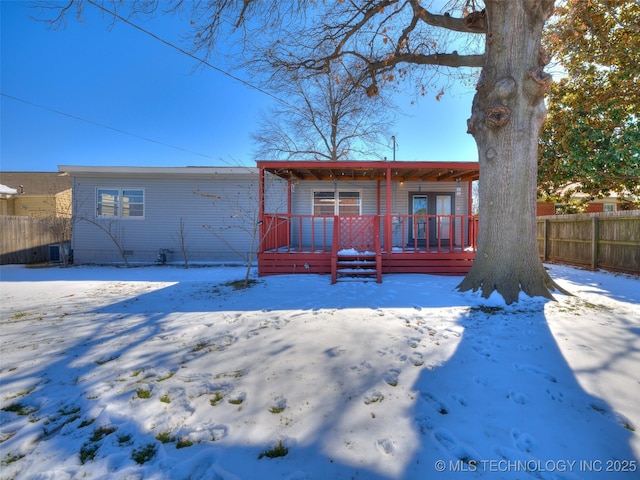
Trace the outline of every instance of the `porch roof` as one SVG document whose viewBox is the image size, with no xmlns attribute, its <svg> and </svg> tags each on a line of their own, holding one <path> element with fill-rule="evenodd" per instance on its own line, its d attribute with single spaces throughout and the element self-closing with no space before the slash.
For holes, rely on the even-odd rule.
<svg viewBox="0 0 640 480">
<path fill-rule="evenodd" d="M 319 180 L 323 181 L 344 180 L 384 180 L 388 170 L 392 180 L 403 181 L 434 181 L 438 182 L 467 181 L 477 180 L 479 176 L 479 162 L 394 161 L 258 161 L 257 164 L 259 168 L 285 179 L 298 180 Z"/>
</svg>

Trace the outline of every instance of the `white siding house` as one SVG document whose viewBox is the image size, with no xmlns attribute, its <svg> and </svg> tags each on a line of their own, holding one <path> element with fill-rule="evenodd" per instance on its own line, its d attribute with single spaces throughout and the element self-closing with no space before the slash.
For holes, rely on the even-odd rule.
<svg viewBox="0 0 640 480">
<path fill-rule="evenodd" d="M 375 247 L 382 258 L 382 273 L 417 271 L 431 273 L 459 273 L 470 266 L 474 255 L 477 219 L 470 214 L 471 181 L 478 177 L 476 163 L 398 162 L 258 162 L 258 167 L 124 167 L 60 166 L 59 170 L 72 176 L 74 225 L 71 246 L 75 264 L 126 263 L 153 264 L 161 251 L 166 251 L 167 263 L 243 263 L 257 258 L 261 276 L 291 271 L 290 265 L 307 264 L 313 273 L 330 272 L 334 236 L 342 242 L 347 241 L 344 233 L 378 241 Z M 338 217 L 350 225 L 335 231 Z"/>
<path fill-rule="evenodd" d="M 73 179 L 73 212 L 75 221 L 71 246 L 76 264 L 99 263 L 118 263 L 124 261 L 113 239 L 119 243 L 130 263 L 155 263 L 160 249 L 168 249 L 167 262 L 182 262 L 181 236 L 184 240 L 188 262 L 245 262 L 249 252 L 258 248 L 251 243 L 258 238 L 253 232 L 258 220 L 258 169 L 248 167 L 116 167 L 60 166 L 59 170 L 70 174 Z"/>
</svg>

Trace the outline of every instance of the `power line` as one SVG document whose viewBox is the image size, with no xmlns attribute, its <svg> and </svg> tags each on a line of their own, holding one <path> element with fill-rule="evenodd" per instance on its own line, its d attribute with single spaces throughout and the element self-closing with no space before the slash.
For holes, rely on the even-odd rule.
<svg viewBox="0 0 640 480">
<path fill-rule="evenodd" d="M 122 16 L 91 0 L 87 0 L 88 3 L 113 16 L 117 19 L 146 34 L 150 36 L 154 39 L 168 46 L 206 66 L 221 73 L 246 86 L 272 98 L 273 99 L 293 109 L 299 110 L 299 108 L 293 105 L 261 88 L 210 63 L 206 60 L 197 56 L 144 28 L 134 23 Z"/>
<path fill-rule="evenodd" d="M 74 115 L 67 113 L 17 97 L 0 92 L 1 96 L 20 102 L 45 110 L 70 118 L 117 132 L 123 134 L 150 142 L 167 147 L 168 147 L 195 155 L 210 159 L 213 159 L 213 157 L 177 146 L 169 144 L 150 138 L 128 132 L 127 131 Z"/>
</svg>

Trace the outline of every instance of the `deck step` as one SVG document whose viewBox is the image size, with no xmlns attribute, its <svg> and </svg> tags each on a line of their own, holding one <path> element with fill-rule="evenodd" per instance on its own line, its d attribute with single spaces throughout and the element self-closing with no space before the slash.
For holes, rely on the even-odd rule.
<svg viewBox="0 0 640 480">
<path fill-rule="evenodd" d="M 371 277 L 379 278 L 378 265 L 375 254 L 339 254 L 337 258 L 335 274 L 335 281 L 345 280 L 364 279 Z"/>
</svg>

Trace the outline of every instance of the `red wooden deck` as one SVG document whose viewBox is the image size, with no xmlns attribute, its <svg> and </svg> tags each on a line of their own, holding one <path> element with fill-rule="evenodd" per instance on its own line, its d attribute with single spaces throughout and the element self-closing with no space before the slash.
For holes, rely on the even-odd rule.
<svg viewBox="0 0 640 480">
<path fill-rule="evenodd" d="M 422 273 L 440 275 L 465 275 L 470 269 L 476 252 L 428 254 L 415 252 L 413 253 L 381 253 L 381 274 L 402 273 Z M 331 253 L 291 252 L 263 252 L 258 254 L 259 275 L 264 276 L 286 274 L 299 274 L 310 273 L 331 275 Z"/>
<path fill-rule="evenodd" d="M 258 252 L 258 270 L 260 276 L 283 274 L 329 274 L 333 284 L 341 274 L 375 278 L 379 282 L 383 273 L 424 273 L 444 275 L 464 275 L 469 271 L 475 257 L 477 233 L 477 218 L 471 215 L 409 215 L 391 214 L 391 181 L 443 182 L 467 182 L 469 190 L 469 203 L 467 211 L 471 210 L 471 182 L 479 178 L 479 166 L 477 162 L 420 162 L 352 161 L 327 162 L 315 161 L 259 161 L 260 177 L 260 246 Z M 292 180 L 297 182 L 312 181 L 338 182 L 344 180 L 377 182 L 376 215 L 346 216 L 292 215 Z M 267 172 L 288 181 L 286 213 L 265 212 L 265 176 Z M 380 193 L 384 182 L 386 194 L 384 200 Z"/>
<path fill-rule="evenodd" d="M 442 275 L 464 275 L 469 271 L 475 257 L 477 232 L 477 217 L 466 215 L 438 216 L 436 225 L 448 225 L 448 232 L 439 231 L 437 236 L 447 238 L 434 245 L 420 244 L 417 239 L 410 240 L 408 233 L 412 222 L 419 220 L 429 226 L 429 216 L 395 215 L 396 220 L 393 226 L 392 244 L 388 247 L 382 239 L 389 238 L 384 231 L 384 216 L 336 217 L 314 217 L 310 215 L 264 215 L 265 236 L 258 254 L 259 276 L 308 273 L 335 275 L 337 253 L 369 255 L 379 260 L 379 274 L 402 273 L 422 273 Z M 369 237 L 361 222 L 372 225 Z M 426 238 L 430 237 L 427 229 Z"/>
</svg>

